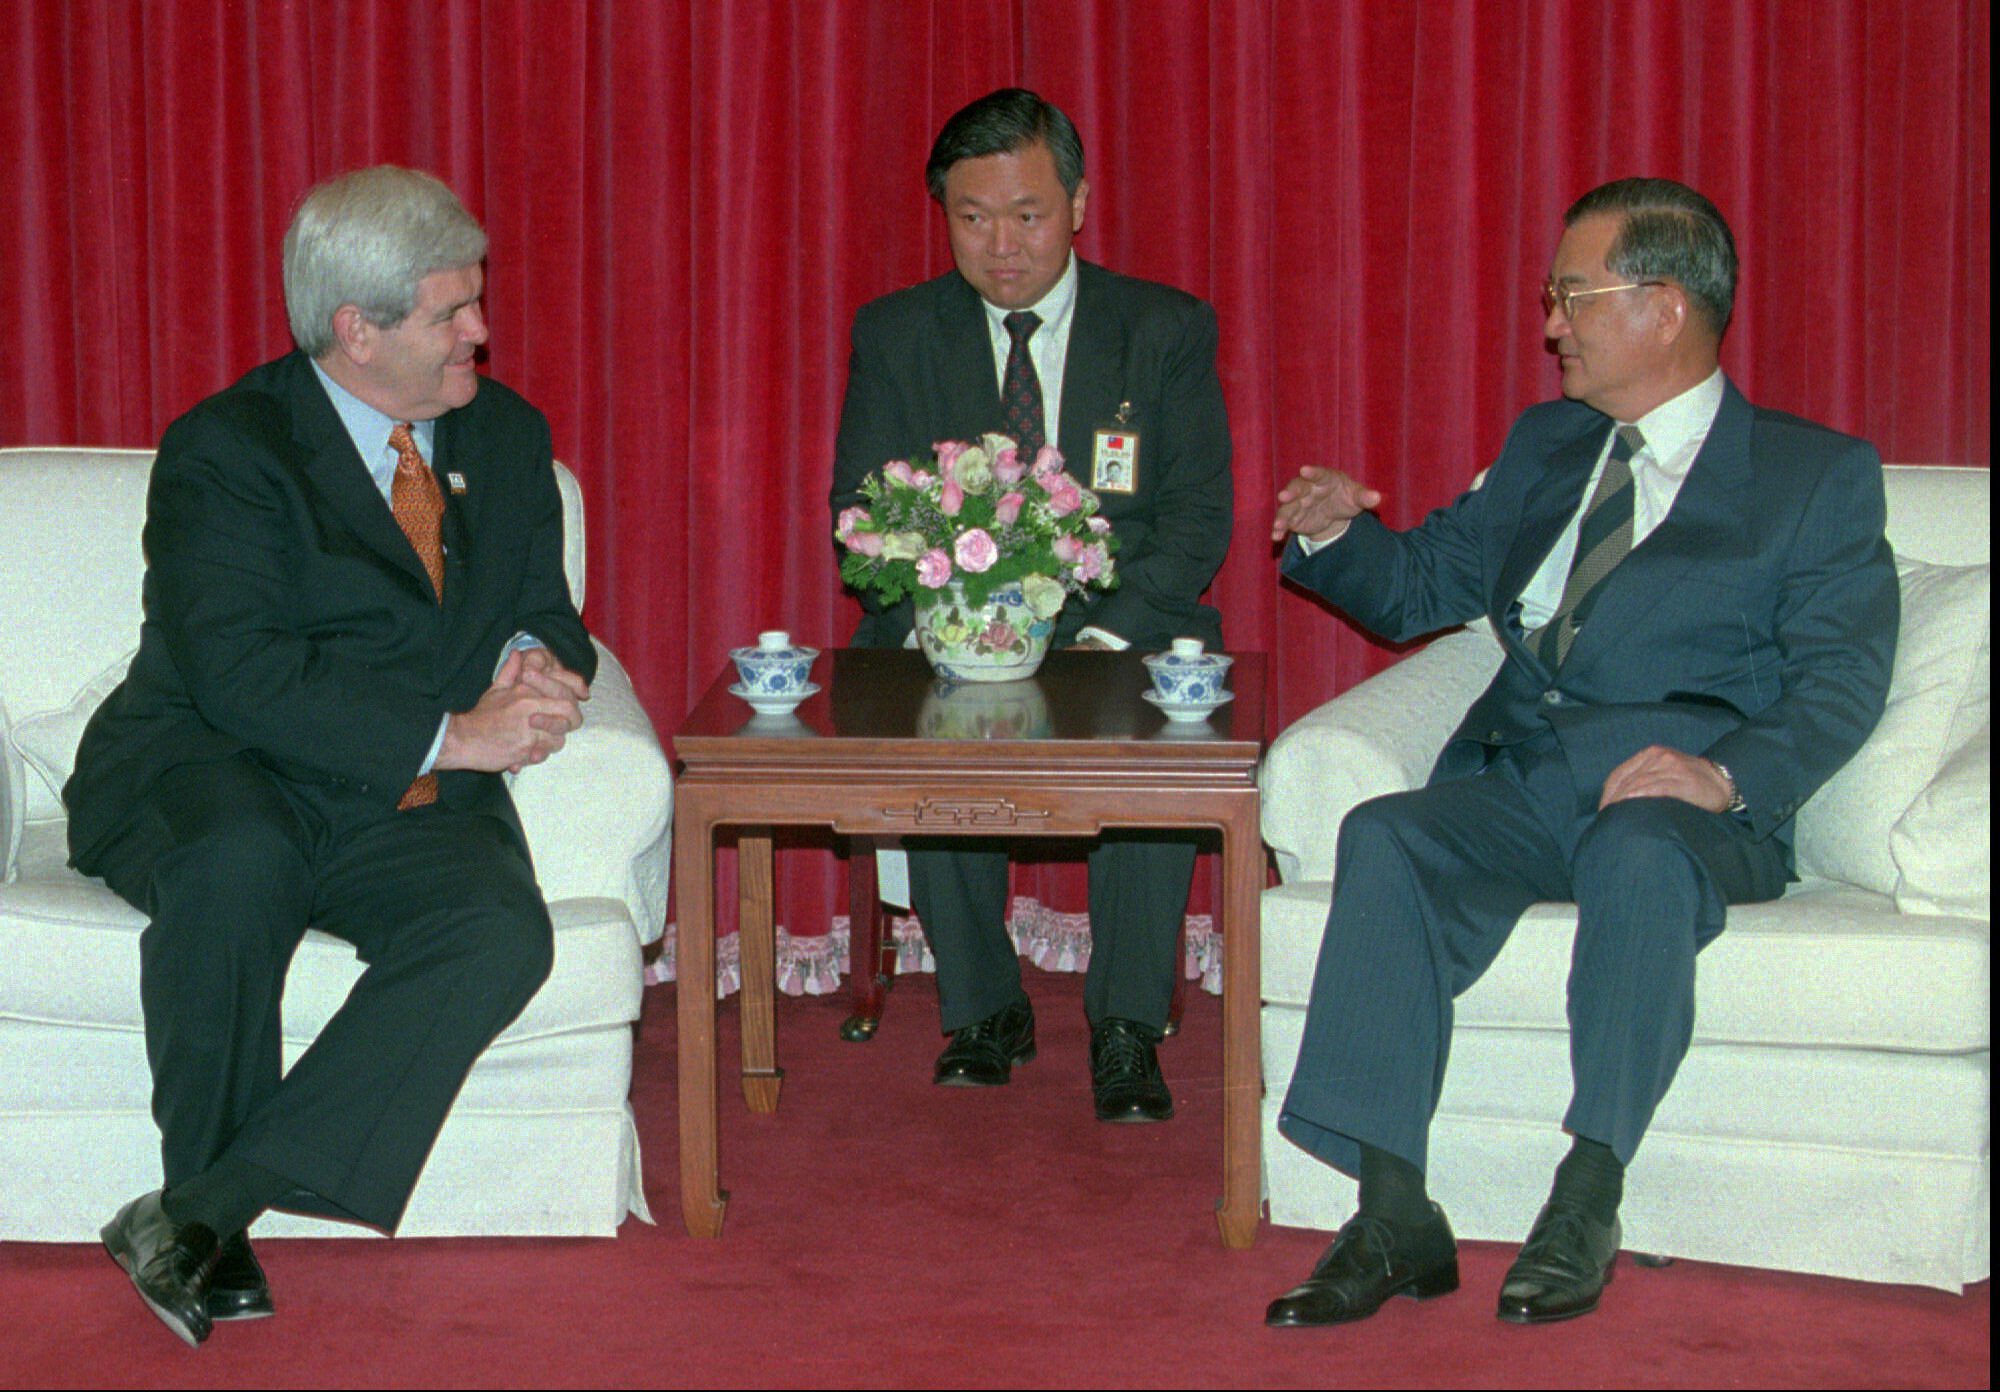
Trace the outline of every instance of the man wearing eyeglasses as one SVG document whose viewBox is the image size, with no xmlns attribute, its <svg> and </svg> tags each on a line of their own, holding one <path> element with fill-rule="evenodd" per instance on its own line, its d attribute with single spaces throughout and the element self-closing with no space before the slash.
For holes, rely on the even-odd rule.
<svg viewBox="0 0 2000 1392">
<path fill-rule="evenodd" d="M 1269 1306 L 1269 1325 L 1329 1325 L 1369 1316 L 1391 1295 L 1442 1296 L 1458 1286 L 1454 1237 L 1426 1187 L 1428 1128 L 1442 1084 L 1455 999 L 1485 972 L 1529 903 L 1573 900 L 1579 914 L 1568 997 L 1574 1094 L 1563 1122 L 1573 1144 L 1499 1296 L 1498 1317 L 1523 1324 L 1563 1320 L 1595 1310 L 1616 1258 L 1624 1174 L 1691 1038 L 1695 954 L 1723 930 L 1726 905 L 1776 898 L 1792 876 L 1792 821 L 1800 805 L 1856 751 L 1884 709 L 1899 614 L 1877 452 L 1864 442 L 1747 402 L 1717 366 L 1737 276 L 1733 237 L 1709 199 L 1668 179 L 1625 179 L 1595 189 L 1570 208 L 1542 300 L 1566 398 L 1524 412 L 1481 486 L 1399 534 L 1371 515 L 1381 495 L 1345 472 L 1308 468 L 1279 494 L 1272 538 L 1286 542 L 1283 573 L 1395 642 L 1487 616 L 1505 649 L 1499 672 L 1446 744 L 1425 788 L 1361 803 L 1341 825 L 1333 897 L 1296 1071 L 1278 1125 L 1289 1139 L 1360 1181 L 1358 1209 L 1306 1280 Z"/>
</svg>

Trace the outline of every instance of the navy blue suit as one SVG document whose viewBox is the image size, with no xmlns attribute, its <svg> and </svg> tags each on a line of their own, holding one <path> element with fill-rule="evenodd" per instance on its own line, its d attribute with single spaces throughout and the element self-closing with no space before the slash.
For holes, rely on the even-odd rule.
<svg viewBox="0 0 2000 1392">
<path fill-rule="evenodd" d="M 1522 414 L 1484 484 L 1402 534 L 1363 514 L 1337 543 L 1308 556 L 1293 543 L 1283 572 L 1379 634 L 1399 642 L 1486 615 L 1506 648 L 1501 669 L 1444 746 L 1426 788 L 1361 804 L 1341 826 L 1334 895 L 1298 1065 L 1279 1126 L 1306 1149 L 1352 1174 L 1362 1141 L 1425 1165 L 1428 1126 L 1442 1082 L 1455 998 L 1481 976 L 1530 902 L 1574 899 L 1580 914 L 1569 999 L 1575 1093 L 1565 1125 L 1630 1159 L 1685 1052 L 1693 1023 L 1694 954 L 1722 930 L 1726 904 L 1776 897 L 1791 876 L 1792 821 L 1801 803 L 1854 753 L 1878 720 L 1886 697 L 1899 613 L 1878 456 L 1867 443 L 1749 403 L 1732 386 L 1668 515 L 1607 578 L 1559 671 L 1542 663 L 1519 623 L 1519 598 L 1574 513 L 1613 423 L 1579 402 L 1548 402 Z M 1597 812 L 1603 781 L 1626 758 L 1655 743 L 1717 760 L 1729 769 L 1748 808 L 1730 816 L 1668 798 L 1633 799 Z"/>
</svg>

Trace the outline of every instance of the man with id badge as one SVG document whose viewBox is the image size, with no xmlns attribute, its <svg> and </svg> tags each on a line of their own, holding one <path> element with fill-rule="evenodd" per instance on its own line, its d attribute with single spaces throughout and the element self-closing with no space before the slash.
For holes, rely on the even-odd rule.
<svg viewBox="0 0 2000 1392">
<path fill-rule="evenodd" d="M 859 309 L 830 495 L 834 516 L 860 501 L 859 484 L 871 470 L 942 441 L 1004 432 L 1028 455 L 1051 443 L 1094 492 L 1119 541 L 1117 588 L 1071 598 L 1057 619 L 1055 645 L 1163 651 L 1178 636 L 1222 647 L 1220 614 L 1199 601 L 1227 552 L 1232 514 L 1229 431 L 1216 365 L 1215 312 L 1189 294 L 1081 262 L 1071 249 L 1089 198 L 1080 141 L 1067 116 L 1032 92 L 1003 88 L 969 105 L 947 121 L 930 154 L 926 183 L 946 218 L 956 269 Z M 1165 1121 L 1174 1109 L 1154 1052 L 1168 1017 L 1179 935 L 1196 851 L 1192 838 L 1135 832 L 1102 836 L 1089 854 L 1091 957 L 1086 986 L 1095 1113 L 1103 1121 Z M 1035 1053 L 1034 1021 L 1007 926 L 1008 860 L 1004 842 L 908 840 L 912 897 L 936 959 L 944 1031 L 952 1036 L 933 1074 L 940 1086 L 1000 1086 Z M 902 647 L 912 634 L 913 607 L 866 596 L 855 646 Z"/>
</svg>

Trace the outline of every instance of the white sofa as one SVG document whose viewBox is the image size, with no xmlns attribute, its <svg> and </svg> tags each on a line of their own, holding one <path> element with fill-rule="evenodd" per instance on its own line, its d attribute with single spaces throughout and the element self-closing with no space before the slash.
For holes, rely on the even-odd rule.
<svg viewBox="0 0 2000 1392">
<path fill-rule="evenodd" d="M 122 1202 L 161 1183 L 140 1006 L 138 940 L 145 918 L 101 885 L 66 868 L 65 821 L 58 795 L 84 721 L 129 660 L 140 628 L 141 527 L 152 452 L 128 450 L 0 449 L 0 1240 L 89 1240 Z M 558 933 L 551 980 L 475 1066 L 430 1158 L 401 1228 L 405 1234 L 612 1234 L 630 1211 L 646 1217 L 630 1098 L 632 1034 L 642 991 L 641 944 L 661 934 L 666 908 L 671 791 L 666 758 L 623 670 L 600 644 L 600 669 L 585 724 L 557 757 L 520 775 L 513 788 Z M 312 932 L 298 951 L 286 987 L 283 1024 L 288 1066 L 336 1010 L 362 969 L 347 943 Z M 558 464 L 565 514 L 565 572 L 580 604 L 583 586 L 582 509 L 575 479 Z M 263 1234 L 350 1234 L 357 1228 L 274 1214 L 258 1225 Z"/>
<path fill-rule="evenodd" d="M 1889 709 L 1867 746 L 1800 811 L 1797 848 L 1801 882 L 1775 903 L 1731 908 L 1726 932 L 1699 957 L 1695 1042 L 1631 1169 L 1622 1216 L 1629 1251 L 1957 1289 L 1988 1276 L 1990 1256 L 1990 477 L 1985 469 L 1889 468 L 1888 527 L 1903 584 L 1904 616 Z M 1353 1210 L 1353 1184 L 1278 1135 L 1275 1120 L 1292 1073 L 1330 898 L 1338 824 L 1360 800 L 1421 784 L 1445 738 L 1499 664 L 1490 628 L 1450 634 L 1297 721 L 1275 741 L 1262 771 L 1263 827 L 1282 881 L 1262 896 L 1264 1144 L 1269 1214 L 1275 1223 L 1333 1229 Z M 1568 1143 L 1558 1128 L 1570 1090 L 1564 991 L 1574 927 L 1573 905 L 1531 906 L 1493 969 L 1459 1000 L 1447 1081 L 1433 1129 L 1431 1185 L 1462 1238 L 1520 1242 Z"/>
</svg>

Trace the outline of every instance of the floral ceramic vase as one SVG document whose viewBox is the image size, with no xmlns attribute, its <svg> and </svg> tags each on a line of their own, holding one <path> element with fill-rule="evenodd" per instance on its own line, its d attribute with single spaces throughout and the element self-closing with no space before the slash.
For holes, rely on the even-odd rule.
<svg viewBox="0 0 2000 1392">
<path fill-rule="evenodd" d="M 952 581 L 930 603 L 917 605 L 915 625 L 919 646 L 939 676 L 956 682 L 1009 682 L 1029 677 L 1038 669 L 1047 653 L 1054 620 L 1037 618 L 1027 604 L 1020 584 L 1003 585 L 992 592 L 983 605 L 968 604 L 960 582 Z"/>
</svg>

